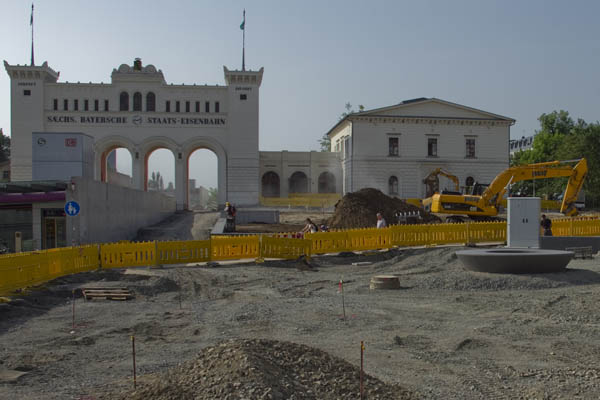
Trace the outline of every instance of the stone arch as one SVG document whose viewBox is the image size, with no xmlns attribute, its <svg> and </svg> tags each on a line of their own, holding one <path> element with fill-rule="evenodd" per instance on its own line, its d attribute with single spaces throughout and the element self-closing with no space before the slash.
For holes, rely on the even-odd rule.
<svg viewBox="0 0 600 400">
<path fill-rule="evenodd" d="M 206 149 L 212 151 L 217 157 L 218 171 L 218 175 L 217 179 L 218 183 L 218 200 L 219 206 L 223 205 L 227 200 L 228 193 L 227 174 L 227 152 L 220 142 L 210 137 L 196 137 L 185 142 L 181 145 L 182 153 L 182 159 L 186 162 L 182 165 L 181 172 L 181 183 L 185 191 L 185 198 L 187 199 L 189 176 L 189 159 L 193 152 L 199 149 Z"/>
<path fill-rule="evenodd" d="M 267 171 L 269 172 L 264 173 L 261 179 L 261 193 L 263 197 L 280 197 L 280 177 L 276 172 L 272 171 Z"/>
<path fill-rule="evenodd" d="M 175 162 L 175 187 L 177 191 L 177 165 L 178 157 L 181 152 L 177 143 L 168 137 L 162 136 L 153 136 L 144 140 L 140 146 L 143 156 L 143 167 L 144 171 L 143 178 L 143 188 L 146 192 L 148 188 L 147 184 L 148 180 L 148 161 L 151 155 L 155 150 L 162 149 L 170 150 L 173 154 Z"/>
<path fill-rule="evenodd" d="M 126 137 L 117 135 L 112 135 L 99 140 L 94 144 L 95 152 L 95 178 L 103 182 L 107 182 L 107 167 L 106 163 L 108 155 L 114 150 L 118 148 L 126 148 L 130 153 L 132 159 L 132 163 L 135 164 L 135 157 L 137 153 L 135 144 L 131 140 Z M 133 172 L 133 165 L 132 167 L 132 174 Z"/>
<path fill-rule="evenodd" d="M 309 191 L 308 179 L 305 173 L 301 171 L 296 171 L 290 176 L 289 181 L 289 193 L 308 193 Z"/>
<path fill-rule="evenodd" d="M 335 178 L 334 174 L 328 171 L 325 171 L 320 174 L 318 178 L 318 193 L 336 193 L 336 185 Z"/>
</svg>

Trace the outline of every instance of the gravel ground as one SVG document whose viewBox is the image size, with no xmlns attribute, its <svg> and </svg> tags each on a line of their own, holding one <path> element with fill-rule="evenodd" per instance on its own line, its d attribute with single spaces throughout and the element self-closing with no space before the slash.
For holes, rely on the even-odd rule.
<svg viewBox="0 0 600 400">
<path fill-rule="evenodd" d="M 513 276 L 485 274 L 463 270 L 454 253 L 462 247 L 411 249 L 317 257 L 311 261 L 313 269 L 298 261 L 269 261 L 258 265 L 251 262 L 206 267 L 198 266 L 100 271 L 62 278 L 11 303 L 0 304 L 0 399 L 109 399 L 132 389 L 131 334 L 136 340 L 138 382 L 142 389 L 156 380 L 157 374 L 199 357 L 203 350 L 231 339 L 267 339 L 307 345 L 358 366 L 360 362 L 360 340 L 365 342 L 365 371 L 389 385 L 400 385 L 426 399 L 591 399 L 600 398 L 600 312 L 597 305 L 600 300 L 600 267 L 597 260 L 573 260 L 565 273 Z M 71 290 L 87 286 L 127 286 L 138 295 L 129 302 L 76 299 L 76 332 L 71 333 Z M 379 274 L 399 274 L 402 286 L 399 290 L 369 290 L 370 277 Z M 345 321 L 342 317 L 342 298 L 337 289 L 340 278 L 344 280 Z"/>
</svg>

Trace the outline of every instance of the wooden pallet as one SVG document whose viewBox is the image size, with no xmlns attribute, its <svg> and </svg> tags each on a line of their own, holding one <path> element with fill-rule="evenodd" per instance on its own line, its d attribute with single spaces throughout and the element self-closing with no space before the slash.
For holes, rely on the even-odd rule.
<svg viewBox="0 0 600 400">
<path fill-rule="evenodd" d="M 570 247 L 565 249 L 566 251 L 570 251 L 574 252 L 574 254 L 573 258 L 576 259 L 593 259 L 593 249 L 592 245 L 587 247 Z"/>
<path fill-rule="evenodd" d="M 82 293 L 85 300 L 99 299 L 114 300 L 129 300 L 134 298 L 135 296 L 130 292 L 128 288 L 120 287 L 113 287 L 109 288 L 105 287 L 94 287 L 92 288 L 82 288 Z"/>
</svg>

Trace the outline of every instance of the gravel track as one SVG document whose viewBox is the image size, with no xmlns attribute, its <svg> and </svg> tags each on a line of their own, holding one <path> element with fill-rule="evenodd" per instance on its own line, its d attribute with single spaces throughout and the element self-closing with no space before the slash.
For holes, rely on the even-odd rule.
<svg viewBox="0 0 600 400">
<path fill-rule="evenodd" d="M 114 398 L 113 394 L 131 390 L 131 334 L 135 334 L 139 385 L 150 384 L 155 374 L 196 358 L 206 348 L 231 339 L 267 339 L 306 345 L 344 360 L 355 366 L 360 364 L 360 340 L 365 340 L 365 372 L 391 385 L 398 384 L 426 399 L 507 399 L 600 398 L 600 312 L 596 306 L 600 300 L 600 267 L 597 260 L 573 260 L 565 273 L 511 276 L 485 274 L 464 270 L 453 253 L 462 247 L 396 250 L 355 255 L 315 257 L 310 270 L 300 261 L 268 261 L 263 264 L 243 263 L 213 267 L 180 266 L 161 269 L 110 270 L 64 277 L 9 304 L 0 304 L 0 398 L 45 399 Z M 124 302 L 76 300 L 76 330 L 71 332 L 71 289 L 90 286 L 127 286 L 137 294 L 135 300 Z M 369 291 L 369 277 L 378 274 L 398 274 L 401 282 L 401 290 Z M 346 319 L 342 319 L 342 299 L 337 289 L 340 278 L 344 280 Z M 10 384 L 5 371 L 26 372 Z M 352 262 L 372 262 L 368 265 L 352 266 Z"/>
</svg>

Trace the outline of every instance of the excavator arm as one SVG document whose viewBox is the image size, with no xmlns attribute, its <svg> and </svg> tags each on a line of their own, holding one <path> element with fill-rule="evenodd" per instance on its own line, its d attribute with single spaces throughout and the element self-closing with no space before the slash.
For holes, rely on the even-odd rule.
<svg viewBox="0 0 600 400">
<path fill-rule="evenodd" d="M 509 185 L 520 181 L 527 180 L 545 179 L 559 177 L 569 177 L 569 179 L 561 207 L 561 212 L 567 215 L 575 215 L 577 211 L 574 204 L 581 189 L 587 172 L 587 162 L 585 158 L 580 159 L 561 161 L 555 161 L 511 167 L 499 174 L 482 194 L 482 203 L 488 206 L 495 206 L 499 205 Z M 573 167 L 565 164 L 576 162 L 578 163 Z"/>
<path fill-rule="evenodd" d="M 423 183 L 427 183 L 431 178 L 436 176 L 439 175 L 445 176 L 455 184 L 455 191 L 458 192 L 460 191 L 460 186 L 459 179 L 454 175 L 440 168 L 438 168 L 433 171 L 426 177 L 423 179 Z"/>
<path fill-rule="evenodd" d="M 423 205 L 432 212 L 469 216 L 473 218 L 485 218 L 492 217 L 497 215 L 503 196 L 510 184 L 525 180 L 533 180 L 560 177 L 569 177 L 561 208 L 562 213 L 569 216 L 577 214 L 577 210 L 574 205 L 583 184 L 588 169 L 586 160 L 582 158 L 577 160 L 557 161 L 511 167 L 501 172 L 484 191 L 481 196 L 475 195 L 435 194 L 430 198 L 423 200 Z M 572 166 L 575 161 L 577 165 Z"/>
</svg>

